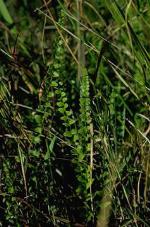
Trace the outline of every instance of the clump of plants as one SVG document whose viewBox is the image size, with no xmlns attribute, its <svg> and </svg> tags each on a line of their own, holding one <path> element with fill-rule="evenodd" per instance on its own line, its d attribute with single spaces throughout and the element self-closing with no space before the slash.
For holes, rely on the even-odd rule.
<svg viewBox="0 0 150 227">
<path fill-rule="evenodd" d="M 150 17 L 149 10 L 150 4 L 146 1 L 112 1 L 106 0 L 102 2 L 94 1 L 42 1 L 38 0 L 31 2 L 14 0 L 5 2 L 0 0 L 0 57 L 1 61 L 0 70 L 0 124 L 1 128 L 0 137 L 1 141 L 0 196 L 0 222 L 1 226 L 91 226 L 95 227 L 122 226 L 149 226 L 149 196 L 150 184 L 149 151 L 150 147 L 149 100 L 150 83 L 149 74 L 149 38 L 148 34 Z"/>
</svg>

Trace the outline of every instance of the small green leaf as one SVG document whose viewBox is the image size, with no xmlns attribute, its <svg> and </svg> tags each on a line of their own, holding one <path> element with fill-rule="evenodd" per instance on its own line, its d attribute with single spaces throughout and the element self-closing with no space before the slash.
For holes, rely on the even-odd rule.
<svg viewBox="0 0 150 227">
<path fill-rule="evenodd" d="M 33 139 L 33 143 L 36 144 L 40 143 L 40 137 L 38 136 L 34 136 Z"/>
<path fill-rule="evenodd" d="M 65 92 L 61 92 L 61 97 L 65 97 L 66 96 Z"/>
<path fill-rule="evenodd" d="M 61 116 L 63 117 L 59 118 L 65 122 L 69 119 L 68 118 L 67 116 Z"/>
<path fill-rule="evenodd" d="M 57 106 L 59 107 L 63 107 L 64 105 L 64 103 L 62 102 L 57 102 Z"/>
<path fill-rule="evenodd" d="M 65 103 L 67 101 L 67 97 L 65 97 L 61 100 Z"/>
<path fill-rule="evenodd" d="M 69 121 L 69 125 L 71 125 L 75 123 L 75 120 L 74 119 L 70 119 Z"/>
<path fill-rule="evenodd" d="M 68 104 L 66 102 L 65 104 L 63 103 L 64 108 L 67 109 L 68 108 Z"/>
<path fill-rule="evenodd" d="M 54 77 L 59 77 L 58 71 L 57 73 L 56 71 L 53 73 Z"/>
<path fill-rule="evenodd" d="M 72 135 L 70 131 L 68 131 L 64 133 L 64 136 L 68 137 L 72 137 Z"/>
<path fill-rule="evenodd" d="M 72 115 L 72 111 L 70 110 L 65 112 L 67 113 L 66 114 L 68 117 Z"/>
<path fill-rule="evenodd" d="M 64 114 L 65 110 L 64 108 L 58 108 L 58 111 L 63 114 Z"/>
<path fill-rule="evenodd" d="M 37 150 L 31 150 L 30 153 L 31 156 L 35 157 L 39 157 L 40 156 L 40 152 Z"/>
<path fill-rule="evenodd" d="M 10 186 L 8 189 L 8 191 L 10 194 L 14 193 L 14 188 Z"/>
<path fill-rule="evenodd" d="M 51 83 L 52 88 L 53 87 L 57 87 L 58 86 L 57 82 L 53 81 Z"/>
<path fill-rule="evenodd" d="M 50 154 L 53 153 L 53 150 L 56 139 L 56 137 L 55 135 L 51 141 L 50 145 L 48 147 L 48 143 L 47 146 L 47 151 L 44 157 L 44 160 L 48 160 L 50 158 Z"/>
<path fill-rule="evenodd" d="M 40 135 L 42 131 L 42 128 L 40 127 L 36 127 L 35 130 L 35 132 L 39 133 Z"/>
</svg>

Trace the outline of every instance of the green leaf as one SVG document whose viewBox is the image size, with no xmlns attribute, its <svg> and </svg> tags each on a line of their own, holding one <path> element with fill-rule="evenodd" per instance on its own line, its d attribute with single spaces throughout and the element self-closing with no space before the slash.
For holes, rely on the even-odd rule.
<svg viewBox="0 0 150 227">
<path fill-rule="evenodd" d="M 67 116 L 61 116 L 63 117 L 59 118 L 65 122 L 69 119 L 68 118 Z"/>
<path fill-rule="evenodd" d="M 58 111 L 63 114 L 67 111 L 66 110 L 65 108 L 58 108 Z"/>
<path fill-rule="evenodd" d="M 30 153 L 31 156 L 35 157 L 39 157 L 40 155 L 40 154 L 39 150 L 31 150 Z"/>
<path fill-rule="evenodd" d="M 8 186 L 8 191 L 10 194 L 14 193 L 14 189 L 11 185 L 9 188 Z"/>
<path fill-rule="evenodd" d="M 48 143 L 47 146 L 47 151 L 44 157 L 44 160 L 48 160 L 50 158 L 50 154 L 53 153 L 53 150 L 56 139 L 56 137 L 55 135 L 51 141 L 50 145 L 48 147 Z"/>
<path fill-rule="evenodd" d="M 11 17 L 7 8 L 6 5 L 3 0 L 0 0 L 0 12 L 2 16 L 5 20 L 6 21 L 10 24 L 14 23 L 13 22 L 12 17 Z"/>
<path fill-rule="evenodd" d="M 70 126 L 75 123 L 75 120 L 74 119 L 70 119 L 69 122 L 69 124 Z"/>
<path fill-rule="evenodd" d="M 36 144 L 40 143 L 40 136 L 34 136 L 33 139 L 33 143 Z"/>
<path fill-rule="evenodd" d="M 52 88 L 53 87 L 57 87 L 58 86 L 57 82 L 53 81 L 51 83 Z"/>
<path fill-rule="evenodd" d="M 59 107 L 63 107 L 64 105 L 64 103 L 62 102 L 57 102 L 57 106 Z"/>
<path fill-rule="evenodd" d="M 72 135 L 70 131 L 66 131 L 64 134 L 65 137 L 72 137 Z"/>
<path fill-rule="evenodd" d="M 72 111 L 70 110 L 68 111 L 66 111 L 66 113 L 67 117 L 68 117 L 72 115 Z"/>
</svg>

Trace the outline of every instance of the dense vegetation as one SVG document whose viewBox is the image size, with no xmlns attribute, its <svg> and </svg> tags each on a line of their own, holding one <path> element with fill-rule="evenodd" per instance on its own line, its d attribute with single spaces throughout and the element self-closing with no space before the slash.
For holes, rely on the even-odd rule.
<svg viewBox="0 0 150 227">
<path fill-rule="evenodd" d="M 146 0 L 84 0 L 56 1 L 36 0 L 32 1 L 24 0 L 0 0 L 0 141 L 0 226 L 65 226 L 88 227 L 150 226 L 150 121 L 149 117 L 150 107 L 150 17 L 150 1 Z"/>
</svg>

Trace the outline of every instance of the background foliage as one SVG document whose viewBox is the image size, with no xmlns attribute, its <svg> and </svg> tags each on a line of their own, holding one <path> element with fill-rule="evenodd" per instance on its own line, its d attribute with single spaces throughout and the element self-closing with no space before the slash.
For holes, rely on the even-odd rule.
<svg viewBox="0 0 150 227">
<path fill-rule="evenodd" d="M 0 138 L 1 142 L 0 165 L 0 226 L 95 226 L 99 227 L 116 226 L 150 226 L 150 137 L 149 103 L 150 99 L 150 58 L 149 53 L 150 47 L 149 38 L 150 2 L 146 0 L 140 1 L 126 0 L 56 1 L 37 0 L 33 1 L 21 0 L 0 0 Z"/>
</svg>

